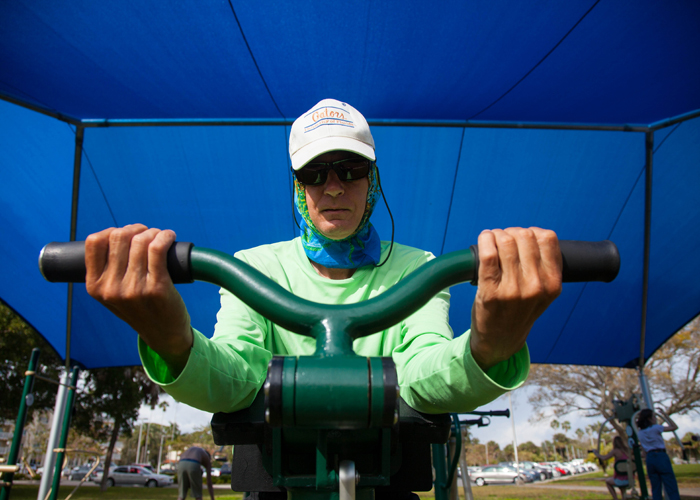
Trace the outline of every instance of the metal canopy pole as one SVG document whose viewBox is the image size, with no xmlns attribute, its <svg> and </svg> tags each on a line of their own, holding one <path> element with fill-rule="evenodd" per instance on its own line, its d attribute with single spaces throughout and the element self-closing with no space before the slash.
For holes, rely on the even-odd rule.
<svg viewBox="0 0 700 500">
<path fill-rule="evenodd" d="M 642 303 L 641 312 L 640 343 L 640 355 L 638 368 L 638 373 L 640 386 L 643 396 L 645 407 L 653 409 L 653 402 L 644 371 L 645 357 L 645 344 L 648 301 L 649 270 L 652 206 L 653 153 L 654 141 L 654 131 L 649 131 L 645 133 L 645 151 L 646 155 L 645 176 L 644 240 L 643 261 Z"/>
<path fill-rule="evenodd" d="M 78 208 L 82 153 L 84 134 L 84 128 L 80 125 L 76 131 L 74 161 L 74 169 L 72 195 L 72 199 L 70 229 L 70 241 L 76 241 Z M 65 365 L 67 373 L 70 370 L 70 351 L 71 337 L 72 315 L 73 287 L 73 283 L 68 283 L 68 290 L 66 335 L 66 360 Z"/>
<path fill-rule="evenodd" d="M 65 361 L 65 369 L 57 395 L 51 428 L 43 465 L 44 469 L 38 493 L 37 500 L 44 500 L 51 487 L 55 465 L 55 453 L 53 449 L 57 448 L 63 422 L 64 412 L 68 393 L 66 387 L 70 382 L 70 352 L 71 336 L 72 314 L 73 284 L 69 282 L 67 290 L 66 348 Z M 77 216 L 83 142 L 84 136 L 84 127 L 78 126 L 76 130 L 74 160 L 73 184 L 70 229 L 70 241 L 75 241 L 77 229 Z"/>
</svg>

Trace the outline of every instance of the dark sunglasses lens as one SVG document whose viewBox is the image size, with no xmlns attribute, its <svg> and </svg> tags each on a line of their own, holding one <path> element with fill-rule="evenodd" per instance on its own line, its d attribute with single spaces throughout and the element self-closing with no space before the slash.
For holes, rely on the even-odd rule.
<svg viewBox="0 0 700 500">
<path fill-rule="evenodd" d="M 331 167 L 326 163 L 310 163 L 300 170 L 294 172 L 299 182 L 308 185 L 320 185 L 326 182 L 329 170 L 332 168 L 341 180 L 345 181 L 362 179 L 369 174 L 370 162 L 365 159 L 353 159 L 340 162 Z"/>
<path fill-rule="evenodd" d="M 369 172 L 369 162 L 365 160 L 363 161 L 352 162 L 347 162 L 340 166 L 340 171 L 344 174 L 340 177 L 346 180 L 356 180 L 361 179 L 367 176 Z"/>
<path fill-rule="evenodd" d="M 300 170 L 296 171 L 295 174 L 298 180 L 305 185 L 317 185 L 325 183 L 329 168 L 324 166 L 316 167 L 312 165 L 308 165 Z"/>
</svg>

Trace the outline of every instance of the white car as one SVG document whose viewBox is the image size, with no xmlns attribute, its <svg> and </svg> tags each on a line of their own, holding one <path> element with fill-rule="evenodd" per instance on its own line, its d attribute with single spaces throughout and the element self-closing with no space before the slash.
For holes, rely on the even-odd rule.
<svg viewBox="0 0 700 500">
<path fill-rule="evenodd" d="M 108 487 L 130 485 L 128 486 L 140 485 L 148 487 L 162 487 L 171 485 L 174 477 L 163 474 L 157 474 L 141 466 L 130 465 L 128 466 L 118 466 L 110 470 L 107 481 Z M 94 474 L 93 482 L 102 482 L 102 472 Z"/>
</svg>

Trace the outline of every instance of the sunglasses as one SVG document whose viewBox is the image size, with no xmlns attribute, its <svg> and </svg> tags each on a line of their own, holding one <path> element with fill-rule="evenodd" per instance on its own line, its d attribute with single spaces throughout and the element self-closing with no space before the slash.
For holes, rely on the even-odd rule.
<svg viewBox="0 0 700 500">
<path fill-rule="evenodd" d="M 305 185 L 315 186 L 324 184 L 327 180 L 328 174 L 331 169 L 335 171 L 340 181 L 353 181 L 368 177 L 372 162 L 364 158 L 348 158 L 334 162 L 317 162 L 309 163 L 301 169 L 293 172 L 299 182 Z"/>
</svg>

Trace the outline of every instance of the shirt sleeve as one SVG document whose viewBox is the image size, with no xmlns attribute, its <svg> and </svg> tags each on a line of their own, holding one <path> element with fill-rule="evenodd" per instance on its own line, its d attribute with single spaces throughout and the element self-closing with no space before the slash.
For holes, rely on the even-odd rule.
<svg viewBox="0 0 700 500">
<path fill-rule="evenodd" d="M 178 376 L 174 377 L 161 357 L 139 339 L 139 352 L 146 374 L 176 400 L 208 412 L 231 412 L 246 408 L 251 404 L 266 377 L 267 367 L 272 355 L 264 345 L 266 333 L 265 320 L 242 304 L 234 295 L 222 290 L 221 295 L 221 309 L 218 315 L 214 337 L 209 339 L 193 328 L 194 340 L 186 366 Z"/>
<path fill-rule="evenodd" d="M 449 323 L 450 293 L 446 290 L 439 293 L 422 308 L 405 320 L 402 325 L 402 343 L 393 349 L 392 356 L 396 364 L 402 398 L 413 408 L 424 413 L 467 412 L 492 401 L 508 391 L 518 388 L 524 383 L 529 372 L 530 360 L 528 347 L 524 347 L 510 358 L 484 372 L 475 361 L 470 350 L 470 330 L 454 340 Z"/>
<path fill-rule="evenodd" d="M 509 359 L 496 365 L 485 372 L 478 366 L 471 353 L 470 346 L 470 331 L 453 340 L 447 339 L 441 335 L 427 332 L 414 336 L 395 349 L 392 357 L 396 363 L 402 398 L 413 408 L 424 413 L 467 412 L 492 401 L 505 393 L 521 386 L 525 381 L 529 372 L 530 359 L 527 345 Z"/>
</svg>

